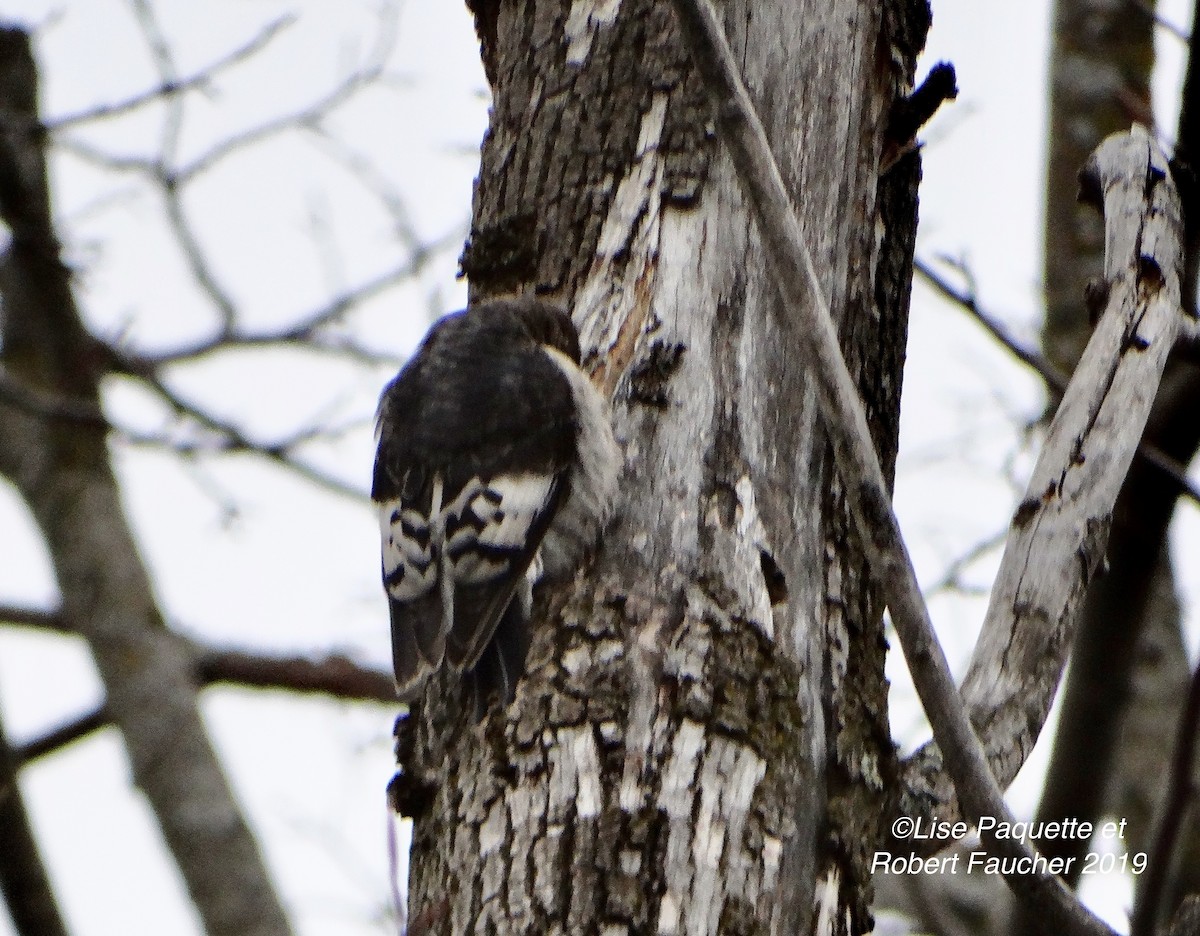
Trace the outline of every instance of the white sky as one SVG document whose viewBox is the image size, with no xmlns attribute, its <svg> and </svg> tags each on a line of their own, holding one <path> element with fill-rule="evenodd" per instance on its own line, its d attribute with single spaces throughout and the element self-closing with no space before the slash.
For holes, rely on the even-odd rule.
<svg viewBox="0 0 1200 936">
<path fill-rule="evenodd" d="M 377 529 L 367 507 L 322 493 L 249 459 L 208 460 L 186 469 L 170 456 L 115 445 L 127 506 L 163 605 L 177 627 L 217 644 L 317 655 L 337 649 L 386 668 L 386 616 L 377 579 Z M 391 774 L 391 709 L 222 689 L 204 693 L 205 717 L 300 933 L 394 933 L 388 914 L 384 785 Z M 962 94 L 928 129 L 919 252 L 959 256 L 971 264 L 983 302 L 1032 344 L 1037 326 L 1046 3 L 980 4 L 940 0 L 924 69 L 941 57 L 955 62 Z M 1020 425 L 1040 411 L 1040 388 L 957 312 L 917 288 L 906 382 L 897 504 L 919 571 L 930 582 L 954 558 L 1004 525 L 1019 494 L 1008 479 L 1028 469 Z M 339 290 L 379 274 L 400 258 L 393 217 L 311 137 L 293 133 L 223 163 L 185 203 L 221 279 L 256 327 L 287 322 Z M 427 240 L 454 234 L 467 217 L 487 103 L 473 30 L 462 3 L 413 0 L 403 10 L 387 83 L 340 111 L 329 127 L 401 192 L 414 227 Z M 197 933 L 197 923 L 140 796 L 132 792 L 121 743 L 108 730 L 26 770 L 23 785 L 69 926 L 80 936 L 140 932 Z M 375 4 L 364 0 L 221 0 L 202 4 L 163 0 L 155 5 L 184 75 L 221 56 L 286 11 L 298 17 L 259 57 L 223 75 L 209 97 L 190 96 L 181 156 L 185 162 L 219 138 L 316 99 L 368 53 L 378 34 Z M 140 348 L 166 347 L 206 334 L 214 320 L 161 227 L 159 206 L 133 176 L 105 177 L 77 158 L 63 155 L 53 164 L 56 211 L 68 229 L 79 297 L 93 326 Z M 370 370 L 278 354 L 229 356 L 178 374 L 173 384 L 266 439 L 330 415 L 336 423 L 367 421 L 389 368 Z M 5 16 L 40 27 L 44 112 L 52 118 L 123 98 L 156 82 L 130 6 L 120 0 L 7 0 Z M 25 740 L 98 703 L 102 691 L 80 642 L 3 628 L 0 632 L 0 703 L 11 738 Z M 430 313 L 462 304 L 453 248 L 411 285 L 368 305 L 352 318 L 352 329 L 379 350 L 403 354 L 423 332 Z M 0 602 L 53 608 L 55 591 L 46 558 L 15 495 L 0 488 Z M 161 132 L 163 112 L 145 114 L 72 132 L 74 137 L 121 155 L 151 155 Z M 372 453 L 370 427 L 362 424 L 336 441 L 306 450 L 312 461 L 366 491 Z M 982 599 L 942 598 L 932 606 L 954 666 L 964 668 L 983 608 Z M 127 424 L 151 431 L 165 424 L 162 408 L 136 387 L 106 387 L 109 410 Z M 910 747 L 924 732 L 898 657 L 893 732 Z M 1017 813 L 1028 813 L 1036 800 L 1036 770 L 1029 770 L 1010 795 Z M 1128 889 L 1093 887 L 1092 900 L 1116 920 Z M 1183 548 L 1200 541 L 1195 511 L 1188 508 L 1175 533 Z M 1164 74 L 1160 90 L 1164 124 L 1173 125 L 1175 75 Z M 971 580 L 986 586 L 998 556 L 972 568 Z M 1178 67 L 1178 41 L 1163 35 L 1163 62 Z M 1166 16 L 1186 26 L 1185 4 L 1173 0 Z M 1200 583 L 1186 581 L 1186 598 L 1196 599 Z M 0 936 L 12 931 L 0 913 Z"/>
</svg>

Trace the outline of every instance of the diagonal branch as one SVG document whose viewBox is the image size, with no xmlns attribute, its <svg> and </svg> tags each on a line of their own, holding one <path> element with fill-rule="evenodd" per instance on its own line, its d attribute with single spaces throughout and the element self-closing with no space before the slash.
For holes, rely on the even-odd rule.
<svg viewBox="0 0 1200 936">
<path fill-rule="evenodd" d="M 1107 229 L 1105 309 L 1052 422 L 1025 498 L 1017 509 L 984 624 L 962 691 L 975 723 L 983 727 L 994 770 L 1003 784 L 1012 780 L 1045 721 L 1073 636 L 1076 610 L 1106 544 L 1112 509 L 1140 438 L 1169 353 L 1180 333 L 1192 327 L 1180 309 L 1181 233 L 1178 198 L 1168 176 L 1165 158 L 1146 132 L 1136 128 L 1134 133 L 1110 138 L 1097 150 L 1089 164 L 1094 191 L 1103 193 Z M 907 767 L 910 790 L 919 788 L 938 772 L 936 753 L 928 746 L 914 756 Z M 944 780 L 934 798 L 948 805 Z"/>
<path fill-rule="evenodd" d="M 68 930 L 57 905 L 55 895 L 39 851 L 35 835 L 17 779 L 20 757 L 5 738 L 4 726 L 0 722 L 0 840 L 5 844 L 0 853 L 0 894 L 17 933 L 41 936 L 67 936 Z"/>
<path fill-rule="evenodd" d="M 716 106 L 723 138 L 754 212 L 785 303 L 797 321 L 781 321 L 805 355 L 859 531 L 885 596 L 915 684 L 938 742 L 938 772 L 943 761 L 966 815 L 975 822 L 985 815 L 1003 821 L 1009 816 L 1001 791 L 959 697 L 934 632 L 901 537 L 854 385 L 841 357 L 832 321 L 790 200 L 715 14 L 708 0 L 674 0 L 683 31 Z M 1048 443 L 1040 465 L 1059 464 L 1063 479 L 1073 483 L 1080 467 L 1090 464 L 1087 475 L 1102 474 L 1119 486 L 1149 407 L 1145 386 L 1156 387 L 1166 353 L 1182 324 L 1178 299 L 1178 233 L 1172 246 L 1171 218 L 1179 219 L 1173 187 L 1160 175 L 1146 176 L 1157 167 L 1151 141 L 1143 132 L 1132 148 L 1142 157 L 1142 193 L 1156 194 L 1157 226 L 1148 221 L 1135 249 L 1110 222 L 1110 311 L 1097 334 L 1117 331 L 1117 346 L 1094 342 L 1093 365 L 1081 369 L 1059 415 L 1057 439 L 1068 437 L 1077 444 L 1064 453 Z M 1075 549 L 1044 553 L 1046 546 L 1062 546 L 1061 536 L 1031 536 L 1026 553 L 1049 561 L 1049 579 L 1068 578 L 1053 619 L 1059 645 L 1049 654 L 1056 684 L 1068 642 L 1062 639 L 1083 586 L 1068 577 L 1086 581 L 1099 559 L 1106 526 L 1093 516 Z M 1111 933 L 1110 929 L 1075 901 L 1056 878 L 1044 872 L 1009 876 L 1007 881 L 1063 931 L 1071 933 Z M 1059 532 L 1040 515 L 1063 504 L 1062 488 L 1042 490 L 1018 512 L 1016 530 Z M 991 633 L 1011 631 L 1027 611 L 1023 601 L 1003 597 L 992 605 L 1001 609 Z M 1134 406 L 1132 438 L 1111 439 L 1111 405 Z M 999 855 L 1032 863 L 1033 851 L 1021 842 L 985 836 L 985 842 Z M 1112 163 L 1097 164 L 1097 178 L 1120 189 Z M 1150 368 L 1120 366 L 1150 348 Z M 1125 443 L 1114 455 L 1094 450 L 1099 440 Z M 1020 728 L 1039 730 L 1046 713 L 1039 711 Z M 1024 734 L 1010 726 L 1000 737 L 1020 745 Z M 1116 271 L 1133 262 L 1134 272 L 1118 283 Z M 1008 595 L 1003 578 L 995 594 Z M 1106 506 L 1110 510 L 1117 491 L 1114 485 Z M 1137 380 L 1141 394 L 1134 394 L 1130 381 Z M 1100 401 L 1085 399 L 1098 389 Z M 1020 659 L 1027 666 L 1045 662 Z"/>
</svg>

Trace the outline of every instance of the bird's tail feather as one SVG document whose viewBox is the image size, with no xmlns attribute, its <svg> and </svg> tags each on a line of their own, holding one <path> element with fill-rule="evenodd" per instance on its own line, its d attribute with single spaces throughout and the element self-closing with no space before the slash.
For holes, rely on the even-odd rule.
<svg viewBox="0 0 1200 936">
<path fill-rule="evenodd" d="M 445 635 L 443 631 L 442 596 L 437 589 L 420 598 L 403 602 L 390 600 L 393 662 L 398 696 L 406 700 L 417 692 L 427 676 L 441 666 L 445 652 Z"/>
</svg>

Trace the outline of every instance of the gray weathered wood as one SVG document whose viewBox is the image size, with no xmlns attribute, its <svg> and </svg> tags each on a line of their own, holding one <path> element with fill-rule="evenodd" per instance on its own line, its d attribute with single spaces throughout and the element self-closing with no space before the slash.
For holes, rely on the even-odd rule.
<svg viewBox="0 0 1200 936">
<path fill-rule="evenodd" d="M 833 321 L 809 247 L 789 200 L 762 126 L 740 78 L 740 70 L 709 0 L 675 0 L 687 37 L 716 106 L 722 138 L 729 147 L 740 183 L 750 199 L 788 316 L 785 323 L 812 376 L 849 505 L 874 574 L 883 588 L 915 685 L 946 758 L 948 774 L 971 820 L 987 817 L 1012 822 L 979 740 L 969 723 L 934 631 L 890 502 L 890 492 L 867 426 L 866 416 L 839 347 Z M 1066 933 L 1107 933 L 1111 930 L 1080 906 L 1052 875 L 1044 871 L 1005 874 L 1010 884 Z M 1000 854 L 1036 869 L 1032 852 L 1024 843 L 983 833 L 984 843 Z"/>
<path fill-rule="evenodd" d="M 961 691 L 999 781 L 1006 786 L 1019 770 L 1045 722 L 1071 643 L 1076 609 L 1089 581 L 1101 565 L 1113 506 L 1140 437 L 1168 355 L 1180 333 L 1192 333 L 1196 326 L 1180 307 L 1181 219 L 1179 199 L 1161 149 L 1145 130 L 1136 126 L 1130 133 L 1111 136 L 1095 152 L 1084 172 L 1085 191 L 1102 200 L 1106 226 L 1105 309 L 1051 424 L 1024 498 L 1017 508 L 984 625 Z M 937 749 L 929 744 L 907 764 L 908 809 L 954 812 L 955 806 Z"/>
<path fill-rule="evenodd" d="M 411 917 L 429 933 L 759 933 L 862 932 L 869 924 L 869 864 L 894 757 L 887 731 L 881 603 L 870 584 L 816 416 L 814 393 L 782 315 L 759 237 L 666 0 L 514 0 L 474 4 L 494 101 L 464 265 L 475 297 L 533 288 L 562 298 L 573 310 L 595 379 L 614 395 L 614 421 L 628 461 L 617 514 L 594 565 L 564 590 L 548 595 L 514 707 L 478 726 L 453 726 L 453 685 L 427 692 L 417 726 L 405 728 L 399 795 L 415 807 Z M 723 8 L 789 191 L 803 194 L 803 218 L 854 358 L 857 385 L 874 400 L 873 427 L 893 452 L 905 307 L 877 304 L 877 270 L 908 281 L 891 245 L 914 229 L 915 208 L 882 221 L 879 171 L 889 108 L 911 75 L 915 47 L 905 44 L 890 58 L 886 15 L 874 1 L 736 2 Z M 919 10 L 908 24 L 907 44 L 924 37 Z M 894 17 L 923 4 L 889 3 Z"/>
</svg>

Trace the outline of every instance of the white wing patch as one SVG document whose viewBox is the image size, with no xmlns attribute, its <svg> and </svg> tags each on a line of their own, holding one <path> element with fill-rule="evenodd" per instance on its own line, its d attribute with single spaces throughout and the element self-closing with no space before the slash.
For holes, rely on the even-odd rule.
<svg viewBox="0 0 1200 936">
<path fill-rule="evenodd" d="M 445 510 L 446 554 L 456 583 L 478 584 L 507 573 L 516 559 L 528 551 L 531 527 L 548 507 L 556 477 L 546 474 L 501 475 L 485 483 L 476 478 L 469 482 Z"/>
<path fill-rule="evenodd" d="M 379 504 L 384 583 L 390 596 L 397 601 L 409 601 L 425 595 L 438 584 L 440 570 L 447 573 L 442 584 L 478 585 L 506 574 L 514 562 L 527 551 L 531 527 L 548 507 L 556 477 L 548 474 L 502 475 L 487 482 L 473 477 L 447 505 L 436 504 L 442 509 L 429 518 L 395 498 Z M 440 477 L 435 485 L 440 495 Z"/>
<path fill-rule="evenodd" d="M 417 511 L 405 508 L 399 498 L 379 503 L 379 513 L 382 547 L 382 559 L 384 582 L 388 592 L 394 599 L 401 601 L 411 600 L 429 591 L 437 581 L 437 571 L 432 548 L 432 533 L 427 519 Z"/>
</svg>

